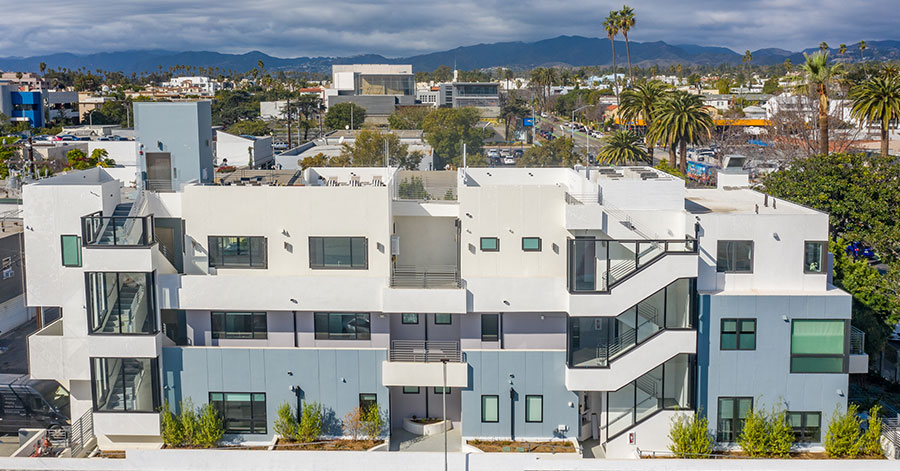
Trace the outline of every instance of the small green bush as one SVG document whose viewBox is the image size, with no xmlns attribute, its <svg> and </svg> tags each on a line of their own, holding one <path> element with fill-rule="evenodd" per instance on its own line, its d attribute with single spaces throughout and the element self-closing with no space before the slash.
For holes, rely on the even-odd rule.
<svg viewBox="0 0 900 471">
<path fill-rule="evenodd" d="M 364 412 L 362 420 L 362 426 L 363 434 L 372 440 L 377 440 L 382 435 L 385 425 L 385 420 L 381 410 L 377 404 L 374 404 Z"/>
<path fill-rule="evenodd" d="M 201 408 L 198 421 L 198 428 L 196 436 L 196 444 L 204 448 L 210 448 L 215 447 L 224 435 L 224 429 L 221 418 L 216 409 L 209 402 Z"/>
<path fill-rule="evenodd" d="M 744 421 L 742 430 L 736 441 L 745 453 L 751 457 L 764 457 L 768 455 L 768 445 L 770 430 L 770 424 L 764 412 L 753 408 L 748 413 Z"/>
<path fill-rule="evenodd" d="M 161 426 L 161 434 L 164 444 L 168 447 L 178 447 L 183 443 L 184 437 L 179 419 L 172 413 L 168 401 L 166 400 L 160 410 Z"/>
<path fill-rule="evenodd" d="M 878 416 L 882 407 L 876 404 L 869 410 L 868 428 L 859 439 L 859 450 L 863 455 L 872 456 L 881 456 L 885 454 L 881 444 L 882 424 L 882 419 Z"/>
<path fill-rule="evenodd" d="M 181 411 L 179 419 L 181 425 L 183 445 L 192 446 L 197 443 L 197 437 L 199 430 L 199 422 L 198 415 L 194 407 L 191 398 L 183 401 L 180 406 Z"/>
<path fill-rule="evenodd" d="M 670 441 L 669 450 L 678 457 L 683 458 L 693 458 L 700 457 L 711 454 L 713 450 L 713 439 L 708 427 L 708 419 L 698 411 L 696 415 L 690 414 L 679 414 L 673 418 L 669 436 Z"/>
<path fill-rule="evenodd" d="M 317 441 L 321 434 L 322 430 L 323 410 L 321 405 L 316 402 L 308 402 L 303 405 L 302 417 L 298 429 L 298 439 L 304 443 L 308 443 Z"/>
<path fill-rule="evenodd" d="M 787 458 L 794 443 L 795 439 L 792 428 L 788 421 L 787 415 L 785 411 L 780 409 L 772 410 L 769 420 L 769 433 L 767 443 L 769 456 L 783 458 Z"/>
<path fill-rule="evenodd" d="M 826 451 L 829 457 L 838 458 L 852 458 L 858 456 L 860 449 L 859 445 L 860 427 L 859 420 L 856 415 L 859 410 L 855 404 L 850 404 L 845 412 L 841 412 L 839 405 L 832 414 L 831 421 L 829 424 L 824 443 Z"/>
<path fill-rule="evenodd" d="M 296 415 L 288 403 L 284 401 L 277 410 L 277 416 L 273 423 L 273 429 L 276 434 L 289 441 L 297 441 L 298 425 Z"/>
</svg>

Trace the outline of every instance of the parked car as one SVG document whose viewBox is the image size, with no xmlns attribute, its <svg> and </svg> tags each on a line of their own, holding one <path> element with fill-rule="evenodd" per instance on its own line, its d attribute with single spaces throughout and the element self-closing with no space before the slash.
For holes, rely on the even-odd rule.
<svg viewBox="0 0 900 471">
<path fill-rule="evenodd" d="M 20 428 L 44 428 L 61 432 L 63 428 L 69 424 L 70 418 L 69 392 L 54 380 L 32 380 L 26 375 L 0 374 L 0 428 L 0 433 L 17 433 Z"/>
<path fill-rule="evenodd" d="M 500 151 L 501 156 L 506 157 L 513 155 L 511 149 L 507 148 L 505 148 Z"/>
<path fill-rule="evenodd" d="M 515 165 L 516 161 L 514 157 L 511 155 L 504 157 L 503 162 L 504 164 L 509 165 Z"/>
<path fill-rule="evenodd" d="M 500 152 L 496 149 L 489 149 L 487 152 L 488 157 L 491 158 L 499 158 L 500 156 Z"/>
<path fill-rule="evenodd" d="M 541 112 L 540 116 L 543 118 L 547 118 L 550 116 L 545 112 Z"/>
<path fill-rule="evenodd" d="M 520 158 L 522 157 L 524 153 L 522 149 L 517 149 L 513 151 L 513 157 L 516 158 Z"/>
<path fill-rule="evenodd" d="M 599 139 L 603 137 L 603 135 L 601 132 L 597 131 L 591 131 L 590 136 Z"/>
</svg>

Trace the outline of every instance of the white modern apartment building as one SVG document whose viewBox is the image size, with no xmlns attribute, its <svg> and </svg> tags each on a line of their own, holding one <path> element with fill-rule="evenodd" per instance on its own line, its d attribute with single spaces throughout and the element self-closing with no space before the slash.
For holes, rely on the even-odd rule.
<svg viewBox="0 0 900 471">
<path fill-rule="evenodd" d="M 833 410 L 846 407 L 848 374 L 867 371 L 859 333 L 850 327 L 851 297 L 829 283 L 828 215 L 749 190 L 745 174 L 723 174 L 716 189 L 686 189 L 683 181 L 648 167 L 462 169 L 456 172 L 410 172 L 387 168 L 308 168 L 287 186 L 223 186 L 193 181 L 163 192 L 141 191 L 124 198 L 120 183 L 100 168 L 59 175 L 24 187 L 28 306 L 62 308 L 62 317 L 29 337 L 31 377 L 58 380 L 70 390 L 72 417 L 91 413 L 101 449 L 159 446 L 159 405 L 190 399 L 197 405 L 212 402 L 223 410 L 228 440 L 252 444 L 271 440 L 278 405 L 317 400 L 326 410 L 328 435 L 341 435 L 340 419 L 356 406 L 377 403 L 389 414 L 391 430 L 402 428 L 403 418 L 440 416 L 443 360 L 447 360 L 447 415 L 464 438 L 577 439 L 606 457 L 632 457 L 640 450 L 666 450 L 671 419 L 678 414 L 704 413 L 721 444 L 732 444 L 750 407 L 786 409 L 803 446 L 819 446 Z"/>
</svg>

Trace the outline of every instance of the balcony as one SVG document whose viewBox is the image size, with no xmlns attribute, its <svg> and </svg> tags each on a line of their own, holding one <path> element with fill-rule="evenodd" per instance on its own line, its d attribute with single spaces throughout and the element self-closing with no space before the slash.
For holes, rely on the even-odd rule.
<svg viewBox="0 0 900 471">
<path fill-rule="evenodd" d="M 398 288 L 450 289 L 457 289 L 461 288 L 461 281 L 458 266 L 454 265 L 417 266 L 405 265 L 394 265 L 391 276 L 391 288 Z"/>
<path fill-rule="evenodd" d="M 82 228 L 83 244 L 87 247 L 145 247 L 151 245 L 155 242 L 153 230 L 153 216 L 133 217 L 127 216 L 130 205 L 119 205 L 112 216 L 104 217 L 100 211 L 82 217 Z"/>
<path fill-rule="evenodd" d="M 864 349 L 865 343 L 865 332 L 851 325 L 850 339 L 849 362 L 849 368 L 848 372 L 851 374 L 864 374 L 868 373 L 869 359 Z"/>
<path fill-rule="evenodd" d="M 468 387 L 468 365 L 465 361 L 457 341 L 393 340 L 391 344 L 388 361 L 384 361 L 382 369 L 383 385 L 388 386 L 406 386 L 439 387 L 444 385 L 444 373 L 446 368 L 446 386 L 451 387 Z"/>
<path fill-rule="evenodd" d="M 680 240 L 608 240 L 592 238 L 577 238 L 568 240 L 569 268 L 569 277 L 568 284 L 570 293 L 584 293 L 607 294 L 616 286 L 655 262 L 667 255 L 695 255 L 697 251 L 697 241 L 691 238 Z"/>
</svg>

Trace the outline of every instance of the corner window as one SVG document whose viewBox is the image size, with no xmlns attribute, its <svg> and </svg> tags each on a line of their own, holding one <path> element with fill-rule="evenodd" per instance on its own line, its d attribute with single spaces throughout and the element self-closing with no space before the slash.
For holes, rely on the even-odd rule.
<svg viewBox="0 0 900 471">
<path fill-rule="evenodd" d="M 481 237 L 480 240 L 480 247 L 481 251 L 486 252 L 499 252 L 499 238 L 493 237 Z"/>
<path fill-rule="evenodd" d="M 811 274 L 820 274 L 826 272 L 827 256 L 827 249 L 826 242 L 822 241 L 808 241 L 804 243 L 804 273 Z"/>
<path fill-rule="evenodd" d="M 419 315 L 415 313 L 403 313 L 401 316 L 401 324 L 419 324 Z"/>
<path fill-rule="evenodd" d="M 403 394 L 419 394 L 420 392 L 420 388 L 416 386 L 403 386 L 402 389 Z"/>
<path fill-rule="evenodd" d="M 752 273 L 753 269 L 753 241 L 718 241 L 717 250 L 717 272 L 734 273 Z"/>
<path fill-rule="evenodd" d="M 756 350 L 756 319 L 722 319 L 721 323 L 720 342 L 720 350 Z"/>
<path fill-rule="evenodd" d="M 542 245 L 541 238 L 537 237 L 522 237 L 522 250 L 528 252 L 540 252 L 542 249 Z"/>
<path fill-rule="evenodd" d="M 86 296 L 89 320 L 90 334 L 154 334 L 158 332 L 156 303 L 153 273 L 129 272 L 86 272 Z"/>
<path fill-rule="evenodd" d="M 320 340 L 370 340 L 370 313 L 314 313 L 314 321 L 315 339 Z"/>
<path fill-rule="evenodd" d="M 91 371 L 93 410 L 97 412 L 143 412 L 156 413 L 160 406 L 158 358 L 92 358 L 91 365 Z"/>
<path fill-rule="evenodd" d="M 526 422 L 536 422 L 538 423 L 543 421 L 543 395 L 525 395 L 525 418 Z"/>
<path fill-rule="evenodd" d="M 61 235 L 62 266 L 67 267 L 82 267 L 82 258 L 81 247 L 82 249 L 81 237 L 76 235 Z"/>
<path fill-rule="evenodd" d="M 753 397 L 720 397 L 718 400 L 717 435 L 717 441 L 729 443 L 735 442 L 742 431 L 744 423 L 749 412 L 753 406 Z"/>
<path fill-rule="evenodd" d="M 484 423 L 494 423 L 499 422 L 499 395 L 481 395 L 481 421 Z"/>
<path fill-rule="evenodd" d="M 377 406 L 377 395 L 373 393 L 359 393 L 359 407 L 361 411 L 365 411 L 369 410 L 373 406 Z"/>
<path fill-rule="evenodd" d="M 267 423 L 266 410 L 266 393 L 234 393 L 212 392 L 209 395 L 209 402 L 218 411 L 223 422 L 225 433 L 230 434 L 266 434 Z"/>
<path fill-rule="evenodd" d="M 434 325 L 452 325 L 452 314 L 442 313 L 444 314 L 434 314 Z"/>
<path fill-rule="evenodd" d="M 311 269 L 367 269 L 367 238 L 363 237 L 309 237 L 309 261 Z"/>
<path fill-rule="evenodd" d="M 481 340 L 487 342 L 499 341 L 499 314 L 481 314 Z"/>
<path fill-rule="evenodd" d="M 792 428 L 795 437 L 795 441 L 803 443 L 816 443 L 821 442 L 821 412 L 792 412 L 788 411 L 787 416 L 788 422 Z"/>
<path fill-rule="evenodd" d="M 847 347 L 845 340 L 846 320 L 821 320 L 799 319 L 792 321 L 791 336 L 791 373 L 844 373 Z"/>
<path fill-rule="evenodd" d="M 265 237 L 235 236 L 208 236 L 209 256 L 209 266 L 216 268 L 267 268 L 267 242 Z"/>
<path fill-rule="evenodd" d="M 267 314 L 264 312 L 211 312 L 211 331 L 213 339 L 267 339 Z"/>
</svg>

